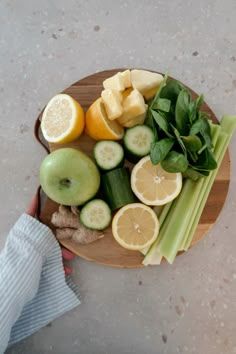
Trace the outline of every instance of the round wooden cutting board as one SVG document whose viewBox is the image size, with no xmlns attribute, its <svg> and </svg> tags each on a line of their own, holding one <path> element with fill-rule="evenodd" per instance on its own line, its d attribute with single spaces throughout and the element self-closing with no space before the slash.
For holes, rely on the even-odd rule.
<svg viewBox="0 0 236 354">
<path fill-rule="evenodd" d="M 130 251 L 123 248 L 115 241 L 112 235 L 110 227 L 103 232 L 105 236 L 101 239 L 89 245 L 80 245 L 68 240 L 60 241 L 62 245 L 69 249 L 79 256 L 88 260 L 104 265 L 116 267 L 142 267 L 143 255 L 138 251 Z M 228 191 L 230 175 L 230 161 L 228 150 L 220 167 L 210 194 L 203 212 L 193 240 L 191 246 L 195 245 L 198 241 L 202 239 L 215 222 L 223 207 Z M 93 101 L 100 96 L 102 89 L 102 82 L 107 78 L 115 74 L 116 72 L 126 70 L 124 69 L 114 69 L 93 74 L 77 82 L 63 91 L 78 100 L 85 111 Z M 50 151 L 66 147 L 78 148 L 91 156 L 95 141 L 84 134 L 78 140 L 68 144 L 60 145 L 50 144 Z M 53 226 L 50 222 L 52 213 L 58 209 L 58 204 L 49 199 L 47 199 L 40 216 L 42 221 L 54 230 Z M 215 115 L 206 103 L 204 103 L 201 110 L 208 113 L 210 118 L 215 122 L 217 122 Z M 198 96 L 194 91 L 188 88 L 195 100 Z"/>
</svg>

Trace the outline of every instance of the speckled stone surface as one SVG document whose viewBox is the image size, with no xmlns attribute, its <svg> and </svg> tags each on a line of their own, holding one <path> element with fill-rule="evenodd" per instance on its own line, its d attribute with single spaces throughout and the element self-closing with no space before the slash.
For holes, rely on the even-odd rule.
<svg viewBox="0 0 236 354">
<path fill-rule="evenodd" d="M 0 0 L 0 129 L 1 146 L 0 191 L 2 206 L 0 210 L 0 246 L 2 248 L 9 229 L 26 207 L 39 182 L 38 177 L 39 164 L 45 154 L 33 137 L 33 127 L 36 116 L 51 97 L 79 79 L 94 72 L 110 68 L 123 67 L 140 67 L 160 71 L 170 70 L 170 75 L 181 80 L 198 92 L 203 92 L 206 100 L 220 120 L 223 113 L 236 114 L 236 2 L 232 0 L 185 1 L 175 0 L 120 1 L 106 0 L 70 1 Z M 8 350 L 7 354 L 42 354 L 47 353 L 114 354 L 127 353 L 144 354 L 180 353 L 227 354 L 236 353 L 236 176 L 236 135 L 230 146 L 232 168 L 230 189 L 225 206 L 218 220 L 206 238 L 183 256 L 178 257 L 173 266 L 166 264 L 160 266 L 134 270 L 114 269 L 97 265 L 77 258 L 73 264 L 74 271 L 73 276 L 81 291 L 82 303 L 79 307 L 27 339 Z"/>
</svg>

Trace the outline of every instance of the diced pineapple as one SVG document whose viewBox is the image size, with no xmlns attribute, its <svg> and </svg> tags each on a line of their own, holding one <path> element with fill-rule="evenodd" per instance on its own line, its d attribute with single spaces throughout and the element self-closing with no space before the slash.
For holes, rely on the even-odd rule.
<svg viewBox="0 0 236 354">
<path fill-rule="evenodd" d="M 141 114 L 145 112 L 146 111 L 146 107 L 144 99 L 142 95 L 138 90 L 134 89 L 127 97 L 123 102 L 123 106 L 124 114 L 133 116 L 136 115 L 136 116 Z"/>
<path fill-rule="evenodd" d="M 120 91 L 121 91 L 125 90 L 124 77 L 119 71 L 118 73 L 103 81 L 103 85 L 104 89 L 114 89 Z"/>
<path fill-rule="evenodd" d="M 121 92 L 117 90 L 114 89 L 110 91 L 112 91 L 112 92 L 120 103 L 122 103 L 122 102 L 124 98 L 123 97 L 123 92 L 125 91 Z"/>
<path fill-rule="evenodd" d="M 138 124 L 143 124 L 145 120 L 146 115 L 146 111 L 142 114 L 141 114 L 138 116 L 128 119 L 124 116 L 121 116 L 121 117 L 117 119 L 120 125 L 122 125 L 124 127 L 132 127 Z"/>
<path fill-rule="evenodd" d="M 126 70 L 122 72 L 121 71 L 121 75 L 124 81 L 124 87 L 127 88 L 131 87 L 131 73 L 129 69 Z"/>
<path fill-rule="evenodd" d="M 110 120 L 113 120 L 121 116 L 123 112 L 122 103 L 123 98 L 121 93 L 119 91 L 110 89 L 106 89 L 101 92 L 101 94 L 102 100 L 104 104 L 107 115 Z"/>
<path fill-rule="evenodd" d="M 139 91 L 135 89 L 128 95 L 126 99 L 125 98 L 122 105 L 123 107 L 123 112 L 122 116 L 118 118 L 118 122 L 122 125 L 127 126 L 132 120 L 137 123 L 134 124 L 139 124 L 143 123 L 146 114 L 147 106 L 142 95 Z"/>
<path fill-rule="evenodd" d="M 160 74 L 144 70 L 135 69 L 131 71 L 131 83 L 134 89 L 136 89 L 140 91 L 143 95 L 152 89 L 158 89 L 158 88 L 163 80 L 163 76 Z"/>
<path fill-rule="evenodd" d="M 123 100 L 125 100 L 129 94 L 133 91 L 133 88 L 131 87 L 129 88 L 128 88 L 121 93 L 123 98 Z"/>
<path fill-rule="evenodd" d="M 147 101 L 151 100 L 155 95 L 158 90 L 159 86 L 157 87 L 156 87 L 145 92 L 144 95 L 144 96 L 146 100 Z"/>
</svg>

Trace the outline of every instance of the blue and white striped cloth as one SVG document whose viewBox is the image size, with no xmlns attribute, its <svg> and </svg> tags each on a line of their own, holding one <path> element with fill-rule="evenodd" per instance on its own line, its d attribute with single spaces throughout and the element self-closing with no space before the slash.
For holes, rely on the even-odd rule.
<svg viewBox="0 0 236 354">
<path fill-rule="evenodd" d="M 4 353 L 7 347 L 28 336 L 49 323 L 66 312 L 74 308 L 80 304 L 79 295 L 77 291 L 71 282 L 66 281 L 64 272 L 60 247 L 57 241 L 49 228 L 27 214 L 23 214 L 16 223 L 9 233 L 4 249 L 0 254 L 0 354 Z"/>
</svg>

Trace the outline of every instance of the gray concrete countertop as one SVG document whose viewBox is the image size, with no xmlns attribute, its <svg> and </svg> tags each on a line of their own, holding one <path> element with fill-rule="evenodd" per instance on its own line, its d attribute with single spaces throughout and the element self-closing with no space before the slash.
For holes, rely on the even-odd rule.
<svg viewBox="0 0 236 354">
<path fill-rule="evenodd" d="M 232 0 L 206 0 L 193 1 L 169 0 L 123 1 L 103 0 L 74 1 L 52 0 L 0 0 L 0 128 L 1 146 L 0 193 L 3 206 L 0 210 L 0 245 L 2 249 L 9 229 L 25 209 L 39 183 L 38 174 L 39 165 L 45 154 L 33 137 L 33 127 L 36 116 L 51 97 L 76 81 L 97 71 L 119 67 L 141 67 L 164 72 L 168 68 L 172 76 L 183 81 L 199 93 L 203 92 L 206 100 L 219 119 L 225 113 L 236 114 L 236 2 Z M 216 223 L 205 239 L 187 253 L 177 259 L 173 265 L 164 264 L 160 266 L 129 270 L 108 268 L 77 258 L 73 263 L 73 277 L 81 292 L 82 303 L 78 308 L 55 321 L 50 325 L 8 350 L 8 354 L 56 353 L 109 354 L 128 353 L 143 354 L 182 353 L 227 354 L 236 353 L 236 236 L 236 135 L 230 147 L 232 169 L 229 193 L 223 210 Z"/>
</svg>

